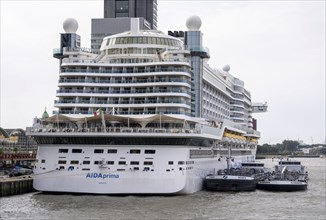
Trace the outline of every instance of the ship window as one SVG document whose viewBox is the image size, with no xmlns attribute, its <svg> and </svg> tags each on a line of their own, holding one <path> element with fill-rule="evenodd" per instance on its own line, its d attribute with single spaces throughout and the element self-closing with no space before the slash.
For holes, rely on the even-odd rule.
<svg viewBox="0 0 326 220">
<path fill-rule="evenodd" d="M 151 161 L 144 161 L 144 165 L 153 165 L 153 162 Z"/>
<path fill-rule="evenodd" d="M 145 150 L 145 154 L 155 154 L 155 150 Z"/>
<path fill-rule="evenodd" d="M 42 162 L 40 163 L 45 163 L 45 159 L 44 159 L 40 161 Z"/>
<path fill-rule="evenodd" d="M 97 165 L 101 163 L 101 161 L 94 161 L 94 164 Z"/>
<path fill-rule="evenodd" d="M 125 171 L 125 169 L 117 169 L 117 171 Z"/>
<path fill-rule="evenodd" d="M 104 150 L 102 149 L 96 149 L 95 148 L 94 153 L 104 153 Z"/>
<path fill-rule="evenodd" d="M 57 152 L 62 153 L 68 153 L 68 149 L 59 149 L 59 151 Z"/>
<path fill-rule="evenodd" d="M 117 164 L 122 165 L 126 165 L 126 161 L 119 161 L 119 163 Z"/>
<path fill-rule="evenodd" d="M 109 165 L 114 165 L 114 161 L 107 161 L 106 163 Z"/>
<path fill-rule="evenodd" d="M 58 164 L 66 164 L 66 161 L 64 160 L 60 160 L 59 159 Z"/>
<path fill-rule="evenodd" d="M 139 161 L 132 161 L 131 160 L 130 165 L 139 165 Z"/>
<path fill-rule="evenodd" d="M 131 149 L 130 152 L 130 154 L 140 154 L 141 150 L 139 149 Z"/>
<path fill-rule="evenodd" d="M 106 153 L 117 153 L 117 149 L 108 149 L 108 152 Z"/>
<path fill-rule="evenodd" d="M 184 161 L 180 161 L 179 160 L 178 165 L 184 165 L 185 162 Z"/>
<path fill-rule="evenodd" d="M 169 165 L 173 165 L 173 161 L 169 161 L 168 163 Z"/>
<path fill-rule="evenodd" d="M 157 42 L 161 42 L 158 44 L 164 45 L 164 38 L 160 38 L 158 39 L 159 41 Z"/>
<path fill-rule="evenodd" d="M 83 161 L 83 164 L 90 164 L 90 161 Z"/>
<path fill-rule="evenodd" d="M 59 166 L 60 171 L 61 169 L 65 169 L 65 167 L 63 166 Z"/>
<path fill-rule="evenodd" d="M 84 168 L 81 170 L 85 171 L 89 171 L 91 169 L 89 168 Z"/>
<path fill-rule="evenodd" d="M 78 164 L 79 162 L 80 161 L 73 160 L 69 163 L 72 164 Z"/>
<path fill-rule="evenodd" d="M 82 153 L 82 149 L 72 149 L 72 153 Z"/>
</svg>

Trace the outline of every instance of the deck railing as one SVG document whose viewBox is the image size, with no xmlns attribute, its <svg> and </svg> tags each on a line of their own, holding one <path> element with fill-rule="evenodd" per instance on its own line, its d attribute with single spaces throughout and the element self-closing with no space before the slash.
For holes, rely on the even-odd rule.
<svg viewBox="0 0 326 220">
<path fill-rule="evenodd" d="M 101 127 L 79 128 L 61 128 L 63 127 L 55 128 L 40 128 L 28 127 L 26 130 L 27 133 L 170 133 L 174 134 L 178 133 L 195 134 L 202 134 L 201 129 L 197 128 L 192 129 L 176 128 L 155 128 L 123 127 L 108 127 L 105 129 Z"/>
</svg>

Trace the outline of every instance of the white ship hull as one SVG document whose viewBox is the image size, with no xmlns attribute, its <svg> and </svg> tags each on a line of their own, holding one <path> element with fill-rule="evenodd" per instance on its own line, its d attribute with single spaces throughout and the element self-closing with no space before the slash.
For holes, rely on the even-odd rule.
<svg viewBox="0 0 326 220">
<path fill-rule="evenodd" d="M 91 194 L 190 194 L 202 190 L 204 178 L 209 174 L 215 173 L 219 169 L 224 169 L 226 166 L 226 158 L 219 155 L 211 156 L 206 156 L 190 155 L 190 149 L 200 152 L 200 148 L 190 148 L 165 146 L 159 147 L 132 147 L 128 146 L 110 147 L 116 149 L 118 153 L 113 156 L 106 154 L 98 154 L 90 153 L 97 149 L 104 149 L 104 153 L 109 148 L 103 147 L 60 146 L 60 149 L 69 149 L 69 153 L 73 149 L 82 149 L 82 153 L 74 154 L 68 153 L 64 156 L 58 152 L 58 148 L 53 146 L 41 146 L 38 151 L 38 162 L 36 165 L 33 185 L 36 190 L 50 192 L 88 193 Z M 252 155 L 234 156 L 235 162 L 242 162 L 255 157 Z M 104 160 L 107 161 L 114 161 L 114 165 L 94 165 L 94 161 Z M 144 154 L 145 149 L 155 149 L 155 154 Z M 140 149 L 140 154 L 130 154 L 130 149 Z M 66 160 L 66 164 L 59 169 L 58 160 Z M 70 161 L 78 161 L 78 164 L 70 165 Z M 90 161 L 89 165 L 82 164 L 84 160 Z M 126 161 L 125 165 L 119 165 L 119 161 Z M 203 153 L 207 153 L 210 149 L 206 149 Z M 138 162 L 140 165 L 130 165 Z M 144 161 L 147 164 L 153 165 L 144 165 Z M 45 160 L 43 164 L 41 160 Z"/>
</svg>

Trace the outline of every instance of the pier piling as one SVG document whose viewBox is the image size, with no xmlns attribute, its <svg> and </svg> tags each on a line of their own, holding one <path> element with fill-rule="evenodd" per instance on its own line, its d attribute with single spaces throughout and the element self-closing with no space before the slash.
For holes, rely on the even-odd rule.
<svg viewBox="0 0 326 220">
<path fill-rule="evenodd" d="M 33 187 L 33 180 L 31 176 L 19 176 L 21 177 L 5 178 L 0 179 L 0 197 L 15 195 L 31 192 L 33 192 L 35 191 Z"/>
</svg>

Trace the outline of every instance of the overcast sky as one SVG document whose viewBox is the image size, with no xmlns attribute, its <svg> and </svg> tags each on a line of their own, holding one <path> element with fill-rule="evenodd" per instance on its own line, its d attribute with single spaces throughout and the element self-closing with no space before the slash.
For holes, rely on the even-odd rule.
<svg viewBox="0 0 326 220">
<path fill-rule="evenodd" d="M 186 30 L 185 21 L 190 15 L 198 15 L 202 21 L 203 42 L 210 50 L 211 57 L 209 62 L 212 67 L 221 68 L 228 63 L 231 67 L 230 73 L 244 81 L 246 89 L 251 92 L 253 102 L 268 102 L 268 112 L 254 115 L 258 120 L 258 129 L 261 133 L 260 144 L 267 143 L 271 144 L 280 143 L 284 140 L 302 140 L 306 143 L 325 143 L 325 1 L 186 1 L 158 0 L 158 29 L 166 33 L 170 30 Z M 59 47 L 59 33 L 63 32 L 62 23 L 68 16 L 78 20 L 79 26 L 77 33 L 82 36 L 82 47 L 90 47 L 91 18 L 103 18 L 103 1 L 25 1 L 1 0 L 1 95 L 0 128 L 24 128 L 32 125 L 32 119 L 36 116 L 41 116 L 45 108 L 52 115 L 57 86 L 59 61 L 51 56 L 53 48 Z"/>
</svg>

